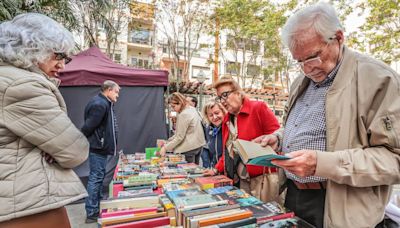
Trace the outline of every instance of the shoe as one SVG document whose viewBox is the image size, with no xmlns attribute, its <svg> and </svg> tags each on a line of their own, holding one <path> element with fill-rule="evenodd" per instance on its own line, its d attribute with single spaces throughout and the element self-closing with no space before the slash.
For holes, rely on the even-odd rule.
<svg viewBox="0 0 400 228">
<path fill-rule="evenodd" d="M 96 223 L 97 221 L 97 217 L 87 217 L 85 221 L 86 224 L 92 223 Z"/>
</svg>

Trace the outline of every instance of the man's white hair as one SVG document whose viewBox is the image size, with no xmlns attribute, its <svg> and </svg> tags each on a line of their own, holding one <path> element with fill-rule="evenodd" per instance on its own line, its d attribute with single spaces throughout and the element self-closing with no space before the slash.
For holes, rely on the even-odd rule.
<svg viewBox="0 0 400 228">
<path fill-rule="evenodd" d="M 330 42 L 332 38 L 338 30 L 343 31 L 343 28 L 338 17 L 334 8 L 329 4 L 325 2 L 319 2 L 298 11 L 288 19 L 282 30 L 281 37 L 284 44 L 287 47 L 291 50 L 295 47 L 301 47 L 306 41 L 305 37 L 315 34 L 321 35 L 326 42 Z"/>
<path fill-rule="evenodd" d="M 41 63 L 52 56 L 54 52 L 61 52 L 69 54 L 73 48 L 75 44 L 72 34 L 61 25 L 52 19 L 44 15 L 36 13 L 27 13 L 18 15 L 11 20 L 0 24 L 0 62 L 5 62 L 14 65 L 14 66 L 32 71 L 37 68 L 38 63 Z"/>
</svg>

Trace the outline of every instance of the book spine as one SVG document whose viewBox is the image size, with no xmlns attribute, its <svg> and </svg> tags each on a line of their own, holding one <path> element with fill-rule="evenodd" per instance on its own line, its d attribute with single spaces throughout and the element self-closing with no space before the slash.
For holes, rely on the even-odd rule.
<svg viewBox="0 0 400 228">
<path fill-rule="evenodd" d="M 287 212 L 289 213 L 285 213 L 272 216 L 264 218 L 261 218 L 257 219 L 257 223 L 259 224 L 268 222 L 273 221 L 279 220 L 283 219 L 292 218 L 295 216 L 294 212 Z"/>
<path fill-rule="evenodd" d="M 133 209 L 124 210 L 112 212 L 104 212 L 101 214 L 101 218 L 105 218 L 117 216 L 132 214 L 136 214 L 150 212 L 157 212 L 157 207 L 151 207 L 151 208 Z"/>
<path fill-rule="evenodd" d="M 227 216 L 219 218 L 209 219 L 201 221 L 199 221 L 199 227 L 201 227 L 223 223 L 239 220 L 248 218 L 252 216 L 254 214 L 250 211 L 248 211 L 238 214 Z"/>
<path fill-rule="evenodd" d="M 169 225 L 170 223 L 170 218 L 166 217 L 164 217 L 160 218 L 152 219 L 140 221 L 129 223 L 121 224 L 110 226 L 105 226 L 108 228 L 134 228 L 153 227 Z"/>
</svg>

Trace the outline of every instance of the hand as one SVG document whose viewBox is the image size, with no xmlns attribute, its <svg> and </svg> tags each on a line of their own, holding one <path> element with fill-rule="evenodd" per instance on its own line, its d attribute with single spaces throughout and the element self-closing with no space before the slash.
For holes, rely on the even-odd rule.
<svg viewBox="0 0 400 228">
<path fill-rule="evenodd" d="M 162 147 L 166 144 L 166 140 L 164 140 L 158 139 L 157 142 L 158 147 Z"/>
<path fill-rule="evenodd" d="M 54 158 L 50 155 L 44 152 L 41 152 L 42 157 L 44 157 L 46 161 L 50 164 L 54 163 L 56 162 Z"/>
<path fill-rule="evenodd" d="M 287 170 L 296 175 L 300 177 L 303 177 L 312 176 L 315 174 L 317 162 L 317 152 L 312 150 L 301 150 L 299 151 L 294 151 L 286 154 L 286 156 L 291 157 L 291 159 L 283 160 L 273 160 L 272 163 L 273 164 Z"/>
<path fill-rule="evenodd" d="M 266 147 L 268 145 L 272 147 L 272 149 L 276 151 L 277 150 L 279 145 L 278 144 L 278 139 L 276 135 L 271 134 L 267 135 L 263 135 L 256 138 L 251 141 L 261 144 L 261 146 Z"/>
<path fill-rule="evenodd" d="M 203 175 L 206 176 L 213 176 L 217 174 L 211 169 L 207 169 L 203 171 Z"/>
<path fill-rule="evenodd" d="M 158 153 L 160 157 L 165 157 L 166 153 L 166 147 L 162 146 L 164 147 L 161 147 L 160 151 Z"/>
</svg>

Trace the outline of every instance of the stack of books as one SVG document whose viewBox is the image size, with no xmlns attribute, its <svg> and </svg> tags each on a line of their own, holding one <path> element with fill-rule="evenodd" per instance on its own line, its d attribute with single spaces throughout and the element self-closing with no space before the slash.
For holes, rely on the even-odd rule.
<svg viewBox="0 0 400 228">
<path fill-rule="evenodd" d="M 242 190 L 232 186 L 233 181 L 225 176 L 203 177 L 204 169 L 195 164 L 183 162 L 184 156 L 178 155 L 168 155 L 166 161 L 160 162 L 155 156 L 143 161 L 145 153 L 137 155 L 128 155 L 119 160 L 110 188 L 110 198 L 100 202 L 101 217 L 98 221 L 100 227 L 112 227 L 116 228 L 141 227 L 176 226 L 191 227 L 258 227 L 264 224 L 292 219 L 296 219 L 293 212 L 287 210 L 274 202 L 264 203 Z"/>
<path fill-rule="evenodd" d="M 159 198 L 157 194 L 153 196 L 142 197 L 132 198 L 123 198 L 107 200 L 102 200 L 100 204 L 100 209 L 101 213 L 100 217 L 98 221 L 99 226 L 104 227 L 140 227 L 138 225 L 149 224 L 147 225 L 153 224 L 153 221 L 163 221 L 164 225 L 170 225 L 170 220 L 166 213 L 163 209 L 159 202 Z M 142 223 L 146 221 L 148 223 Z"/>
<path fill-rule="evenodd" d="M 200 187 L 204 190 L 206 190 L 211 188 L 215 188 L 225 186 L 233 185 L 233 181 L 227 177 L 223 175 L 219 175 L 217 176 L 203 177 L 195 178 L 195 183 L 199 184 Z"/>
</svg>

